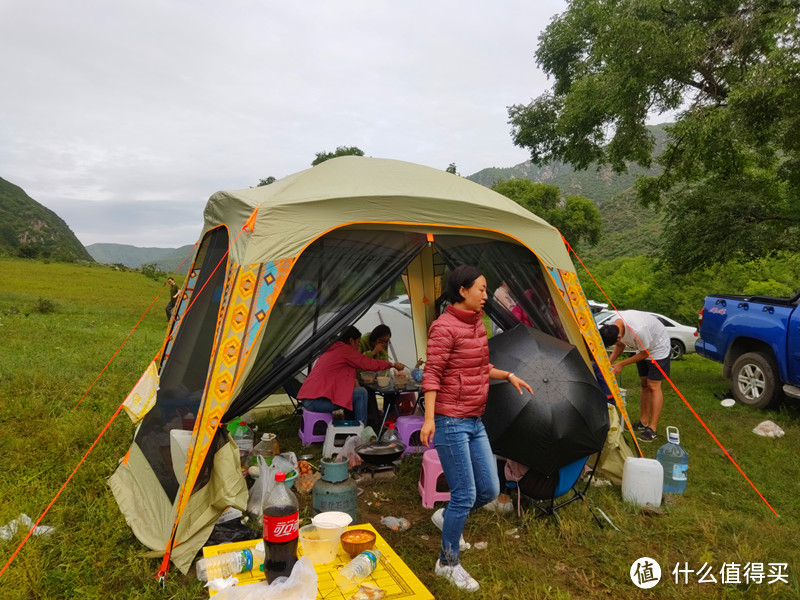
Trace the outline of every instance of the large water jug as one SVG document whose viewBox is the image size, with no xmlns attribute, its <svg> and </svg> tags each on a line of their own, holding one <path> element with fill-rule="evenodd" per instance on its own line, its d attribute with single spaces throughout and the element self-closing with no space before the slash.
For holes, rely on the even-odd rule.
<svg viewBox="0 0 800 600">
<path fill-rule="evenodd" d="M 622 481 L 622 494 L 623 500 L 642 506 L 650 505 L 655 506 L 660 506 L 662 500 L 663 472 L 662 466 L 657 460 L 653 459 L 634 457 L 627 457 L 624 462 Z"/>
<path fill-rule="evenodd" d="M 667 442 L 657 452 L 656 459 L 663 465 L 663 493 L 683 494 L 687 484 L 687 473 L 689 461 L 688 453 L 680 444 L 679 430 L 675 427 L 667 427 Z"/>
</svg>

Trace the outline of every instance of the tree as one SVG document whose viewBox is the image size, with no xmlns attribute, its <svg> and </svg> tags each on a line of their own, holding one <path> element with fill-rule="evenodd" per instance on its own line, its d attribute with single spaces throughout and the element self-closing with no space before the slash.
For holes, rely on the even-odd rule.
<svg viewBox="0 0 800 600">
<path fill-rule="evenodd" d="M 564 237 L 574 246 L 584 242 L 593 245 L 598 242 L 602 231 L 602 225 L 600 212 L 591 200 L 582 196 L 571 195 L 562 200 L 558 186 L 536 183 L 522 177 L 505 181 L 498 182 L 491 186 L 493 190 L 513 200 L 531 212 L 544 219 L 559 230 Z"/>
<path fill-rule="evenodd" d="M 638 201 L 661 210 L 665 217 L 665 255 L 672 265 L 680 271 L 725 260 L 735 252 L 751 258 L 800 244 L 800 3 L 795 0 L 570 0 L 567 11 L 552 21 L 541 36 L 536 61 L 554 80 L 552 89 L 526 105 L 510 106 L 509 115 L 514 143 L 530 150 L 532 160 L 539 164 L 558 158 L 582 170 L 593 164 L 609 166 L 622 173 L 632 161 L 650 167 L 655 143 L 645 121 L 654 115 L 677 114 L 676 122 L 667 128 L 670 139 L 656 160 L 663 170 L 659 176 L 640 177 L 636 186 Z"/>
<path fill-rule="evenodd" d="M 276 178 L 272 176 L 268 176 L 267 178 L 261 179 L 260 180 L 257 186 L 258 187 L 269 185 L 275 182 Z"/>
<path fill-rule="evenodd" d="M 320 152 L 316 153 L 316 157 L 310 165 L 315 166 L 332 158 L 351 155 L 358 156 L 364 156 L 364 152 L 356 146 L 338 146 L 334 152 Z"/>
<path fill-rule="evenodd" d="M 457 167 L 455 163 L 450 163 L 446 169 L 444 170 L 448 173 L 458 175 L 457 171 Z"/>
</svg>

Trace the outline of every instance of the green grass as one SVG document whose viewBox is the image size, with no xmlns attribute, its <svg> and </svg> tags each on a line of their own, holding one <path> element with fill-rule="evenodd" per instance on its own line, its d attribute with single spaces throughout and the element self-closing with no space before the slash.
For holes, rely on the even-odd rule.
<svg viewBox="0 0 800 600">
<path fill-rule="evenodd" d="M 691 459 L 687 494 L 670 499 L 662 507 L 663 515 L 648 515 L 622 501 L 618 487 L 591 488 L 587 502 L 573 504 L 562 511 L 561 526 L 527 515 L 521 520 L 480 510 L 469 517 L 464 535 L 470 542 L 487 541 L 488 550 L 470 550 L 462 555 L 463 564 L 482 584 L 476 598 L 598 599 L 603 598 L 793 598 L 798 596 L 798 482 L 800 478 L 800 405 L 786 405 L 776 411 L 760 412 L 741 407 L 723 408 L 714 394 L 727 390 L 718 365 L 692 354 L 673 366 L 673 378 L 689 402 L 779 514 L 777 519 L 724 455 L 677 395 L 667 390 L 659 441 L 642 447 L 647 457 L 654 457 L 666 425 L 676 425 Z M 164 340 L 166 295 L 162 295 L 81 405 L 72 409 L 161 289 L 161 284 L 134 272 L 117 272 L 106 267 L 47 264 L 18 260 L 0 260 L 0 480 L 0 527 L 23 512 L 37 519 L 99 434 Z M 124 413 L 116 419 L 43 520 L 56 531 L 48 537 L 32 537 L 0 578 L 2 599 L 111 598 L 174 599 L 207 598 L 207 594 L 190 571 L 187 577 L 172 569 L 164 591 L 153 579 L 161 560 L 149 558 L 124 521 L 105 482 L 130 444 L 134 428 Z M 373 524 L 438 599 L 464 598 L 464 594 L 431 575 L 440 538 L 416 492 L 420 458 L 412 456 L 403 463 L 397 481 L 377 487 L 364 485 L 359 501 L 360 520 Z M 718 571 L 723 562 L 788 562 L 790 584 L 674 584 L 669 572 L 678 561 L 698 570 L 707 561 Z M 296 420 L 279 412 L 258 419 L 259 430 L 277 432 L 282 449 L 300 451 Z M 643 555 L 657 559 L 664 570 L 662 582 L 649 592 L 634 587 L 628 575 L 632 562 Z M 622 377 L 632 417 L 637 417 L 638 394 L 635 372 L 628 367 Z M 760 438 L 750 430 L 769 417 L 787 432 L 782 439 Z M 384 515 L 406 516 L 413 526 L 402 534 L 386 530 L 379 522 Z M 597 527 L 588 508 L 600 507 L 622 531 Z M 0 541 L 0 569 L 24 537 L 20 532 L 9 542 Z M 310 516 L 310 497 L 300 495 L 302 516 Z M 54 310 L 36 310 L 51 303 Z M 518 537 L 505 535 L 516 527 Z"/>
</svg>

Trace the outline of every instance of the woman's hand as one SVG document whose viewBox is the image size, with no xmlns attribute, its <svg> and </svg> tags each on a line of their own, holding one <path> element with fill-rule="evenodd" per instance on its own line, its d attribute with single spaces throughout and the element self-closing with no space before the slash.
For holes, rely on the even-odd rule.
<svg viewBox="0 0 800 600">
<path fill-rule="evenodd" d="M 402 371 L 405 369 L 405 365 L 404 364 L 399 362 L 395 362 L 393 365 L 394 369 L 398 371 Z"/>
<path fill-rule="evenodd" d="M 426 417 L 423 425 L 420 431 L 420 437 L 421 443 L 427 447 L 430 447 L 430 440 L 432 442 L 435 431 L 435 423 L 433 418 L 428 418 Z"/>
<path fill-rule="evenodd" d="M 522 388 L 525 388 L 533 396 L 533 391 L 529 384 L 517 376 L 512 374 L 508 381 L 512 384 L 519 393 L 522 394 Z"/>
</svg>

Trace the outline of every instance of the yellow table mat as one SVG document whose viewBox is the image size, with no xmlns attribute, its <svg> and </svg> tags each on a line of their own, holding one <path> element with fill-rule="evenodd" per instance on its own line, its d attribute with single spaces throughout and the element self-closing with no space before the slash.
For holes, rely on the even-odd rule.
<svg viewBox="0 0 800 600">
<path fill-rule="evenodd" d="M 376 533 L 376 546 L 381 552 L 381 560 L 373 573 L 365 580 L 377 585 L 386 591 L 385 600 L 434 600 L 433 596 L 416 576 L 375 529 L 370 523 L 369 524 L 352 525 L 347 529 L 366 529 Z M 317 600 L 346 600 L 350 597 L 341 593 L 334 583 L 334 577 L 337 571 L 351 560 L 340 544 L 336 558 L 329 563 L 314 566 L 318 577 Z M 225 544 L 203 548 L 203 556 L 207 557 L 242 549 L 254 547 L 259 540 L 248 541 Z M 265 575 L 258 564 L 253 570 L 236 576 L 239 580 L 239 585 L 265 580 Z M 302 557 L 302 547 L 298 542 L 298 555 Z M 211 590 L 210 594 L 212 598 L 217 592 Z"/>
</svg>

